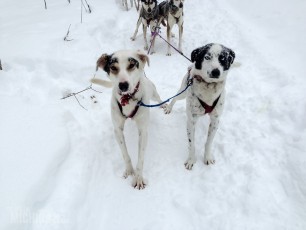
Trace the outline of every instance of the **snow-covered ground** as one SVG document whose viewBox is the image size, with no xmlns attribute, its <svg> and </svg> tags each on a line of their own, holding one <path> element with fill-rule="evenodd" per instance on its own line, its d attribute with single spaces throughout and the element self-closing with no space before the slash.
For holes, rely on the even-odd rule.
<svg viewBox="0 0 306 230">
<path fill-rule="evenodd" d="M 183 51 L 188 57 L 193 49 L 211 42 L 221 43 L 233 49 L 242 66 L 231 70 L 228 77 L 226 104 L 220 128 L 216 136 L 213 147 L 217 162 L 212 166 L 203 165 L 203 150 L 207 125 L 207 117 L 200 120 L 196 134 L 198 161 L 191 172 L 182 166 L 187 155 L 185 101 L 178 102 L 168 117 L 159 109 L 151 109 L 148 145 L 145 158 L 144 175 L 149 184 L 146 189 L 139 191 L 131 187 L 131 178 L 124 180 L 122 176 L 124 166 L 119 147 L 114 138 L 110 115 L 110 100 L 111 90 L 97 87 L 103 94 L 88 91 L 77 97 L 87 111 L 80 107 L 74 98 L 59 100 L 63 95 L 86 88 L 94 73 L 96 60 L 103 53 L 110 53 L 119 49 L 138 49 L 143 47 L 141 29 L 135 42 L 130 41 L 137 19 L 136 10 L 124 11 L 117 0 L 100 1 L 88 0 L 93 11 L 90 15 L 83 11 L 83 24 L 80 23 L 80 1 L 47 0 L 48 10 L 44 9 L 44 1 L 0 0 L 0 57 L 3 67 L 0 77 L 0 229 L 11 230 L 45 230 L 147 229 L 196 229 L 279 229 L 306 230 L 306 99 L 305 67 L 306 51 L 306 3 L 302 0 L 260 0 L 252 2 L 237 0 L 186 0 Z M 183 57 L 175 53 L 170 57 L 166 56 L 166 44 L 159 38 L 156 43 L 156 54 L 150 56 L 151 66 L 145 69 L 147 76 L 155 83 L 162 98 L 166 99 L 176 92 L 189 64 Z M 125 131 L 129 152 L 135 164 L 137 153 L 137 134 L 133 121 L 128 121 Z M 70 23 L 70 43 L 63 40 Z M 100 70 L 96 76 L 105 79 L 105 74 Z M 90 96 L 95 96 L 98 103 L 94 103 Z M 177 36 L 172 43 L 177 44 Z"/>
</svg>

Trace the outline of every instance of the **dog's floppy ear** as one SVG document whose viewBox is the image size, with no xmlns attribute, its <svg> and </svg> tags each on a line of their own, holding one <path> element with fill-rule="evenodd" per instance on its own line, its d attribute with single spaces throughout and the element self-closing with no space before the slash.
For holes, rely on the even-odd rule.
<svg viewBox="0 0 306 230">
<path fill-rule="evenodd" d="M 196 69 L 201 69 L 205 54 L 206 54 L 212 45 L 212 43 L 208 44 L 204 46 L 198 48 L 192 51 L 191 56 L 191 60 L 193 63 L 196 62 L 195 65 Z"/>
<path fill-rule="evenodd" d="M 109 64 L 111 57 L 110 55 L 106 54 L 102 54 L 102 55 L 97 61 L 96 66 L 96 70 L 97 72 L 98 68 L 101 68 L 102 69 L 109 74 L 110 69 L 109 68 Z"/>
<path fill-rule="evenodd" d="M 232 50 L 228 48 L 223 46 L 224 51 L 222 52 L 224 52 L 224 56 L 226 57 L 225 61 L 222 62 L 222 61 L 219 62 L 223 65 L 224 69 L 224 70 L 228 70 L 233 63 L 235 58 L 235 54 L 233 50 L 232 52 Z"/>
<path fill-rule="evenodd" d="M 235 55 L 234 50 L 233 52 L 230 48 L 229 51 L 229 60 L 230 64 L 233 64 L 235 57 Z"/>
<path fill-rule="evenodd" d="M 142 61 L 144 65 L 147 63 L 149 67 L 150 65 L 149 57 L 143 52 L 139 50 L 138 49 L 137 54 L 138 56 L 141 61 Z"/>
</svg>

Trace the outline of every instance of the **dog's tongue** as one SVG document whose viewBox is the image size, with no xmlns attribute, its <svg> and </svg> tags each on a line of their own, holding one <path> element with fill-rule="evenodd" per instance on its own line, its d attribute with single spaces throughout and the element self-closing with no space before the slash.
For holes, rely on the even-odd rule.
<svg viewBox="0 0 306 230">
<path fill-rule="evenodd" d="M 124 106 L 128 104 L 129 104 L 129 100 L 133 97 L 129 94 L 126 94 L 121 97 L 121 102 L 120 102 L 122 106 Z"/>
</svg>

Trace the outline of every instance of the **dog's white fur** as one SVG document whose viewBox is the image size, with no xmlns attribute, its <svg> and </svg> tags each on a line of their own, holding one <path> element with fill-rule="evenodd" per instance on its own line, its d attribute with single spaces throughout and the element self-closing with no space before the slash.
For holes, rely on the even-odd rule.
<svg viewBox="0 0 306 230">
<path fill-rule="evenodd" d="M 185 89 L 189 75 L 193 80 L 193 85 L 184 93 L 172 100 L 170 104 L 167 108 L 166 113 L 170 113 L 176 101 L 187 97 L 186 102 L 187 124 L 188 148 L 189 154 L 185 164 L 186 169 L 191 170 L 196 161 L 194 143 L 195 127 L 196 123 L 199 117 L 205 115 L 205 110 L 198 99 L 199 98 L 208 105 L 212 105 L 219 96 L 219 99 L 215 107 L 212 112 L 208 114 L 210 117 L 210 122 L 207 140 L 205 145 L 204 162 L 206 164 L 214 164 L 215 160 L 211 150 L 212 143 L 219 124 L 219 119 L 223 111 L 225 95 L 225 84 L 227 75 L 231 64 L 233 63 L 235 56 L 234 52 L 224 46 L 217 44 L 208 44 L 211 45 L 206 51 L 201 51 L 201 49 L 194 50 L 192 55 L 194 55 L 193 60 L 195 62 L 189 69 L 189 73 L 186 74 L 182 82 L 179 92 Z M 224 68 L 220 62 L 220 58 L 221 52 L 225 49 L 232 52 L 229 56 L 225 57 L 231 60 L 224 60 L 229 62 L 228 69 Z M 220 75 L 217 79 L 212 77 L 212 71 L 216 69 L 220 70 Z M 194 78 L 194 76 L 200 77 L 201 82 Z"/>
<path fill-rule="evenodd" d="M 174 6 L 178 7 L 178 10 L 175 14 L 172 14 L 170 11 L 169 13 L 167 21 L 167 39 L 168 43 L 172 42 L 170 40 L 171 36 L 175 36 L 171 32 L 174 25 L 177 24 L 179 29 L 179 44 L 178 48 L 181 53 L 182 51 L 182 44 L 183 28 L 184 18 L 183 11 L 183 7 L 179 7 L 181 5 L 179 4 L 184 4 L 184 0 L 170 0 L 172 1 Z M 168 47 L 167 56 L 171 56 L 171 47 L 169 44 Z"/>
<path fill-rule="evenodd" d="M 99 67 L 105 70 L 108 74 L 108 76 L 112 83 L 113 87 L 111 102 L 111 113 L 116 139 L 120 147 L 126 167 L 124 174 L 125 179 L 130 175 L 134 175 L 133 186 L 138 189 L 144 189 L 146 184 L 143 177 L 143 172 L 144 154 L 147 143 L 147 129 L 149 121 L 149 109 L 144 107 L 140 107 L 135 115 L 132 119 L 135 121 L 138 128 L 139 135 L 138 152 L 138 161 L 135 171 L 132 165 L 130 157 L 128 153 L 123 132 L 126 119 L 123 115 L 131 114 L 139 101 L 149 104 L 151 99 L 159 103 L 162 102 L 154 84 L 144 75 L 144 68 L 146 63 L 149 63 L 149 59 L 147 55 L 141 51 L 123 50 L 115 52 L 111 55 L 103 54 L 97 62 L 97 68 Z M 139 81 L 139 89 L 127 105 L 122 106 L 122 113 L 117 103 L 121 101 L 122 94 L 132 94 Z M 129 86 L 127 91 L 123 92 L 120 90 L 119 83 L 127 82 Z M 129 68 L 131 64 L 130 59 L 133 58 L 138 63 L 133 68 Z M 110 84 L 99 80 L 93 80 L 93 82 L 104 85 L 109 85 Z M 110 64 L 115 58 L 117 61 Z"/>
</svg>

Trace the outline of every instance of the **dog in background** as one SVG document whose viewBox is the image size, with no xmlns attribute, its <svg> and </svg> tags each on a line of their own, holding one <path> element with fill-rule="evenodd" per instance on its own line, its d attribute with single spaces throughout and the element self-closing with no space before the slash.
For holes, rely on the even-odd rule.
<svg viewBox="0 0 306 230">
<path fill-rule="evenodd" d="M 165 27 L 166 25 L 165 20 L 167 23 L 167 40 L 169 44 L 171 42 L 169 37 L 174 37 L 174 34 L 172 33 L 172 29 L 175 24 L 177 24 L 179 28 L 179 46 L 178 48 L 181 53 L 182 51 L 182 45 L 183 25 L 184 21 L 183 14 L 183 10 L 184 0 L 166 0 L 158 4 L 158 8 L 156 20 L 154 22 L 152 26 L 152 28 L 159 28 L 162 23 Z M 168 45 L 167 56 L 171 56 L 171 47 L 172 46 Z M 152 44 L 152 49 L 154 53 L 154 49 L 155 37 L 153 37 Z"/>
<path fill-rule="evenodd" d="M 147 27 L 151 26 L 150 27 L 151 31 L 152 34 L 154 32 L 155 28 L 153 28 L 153 25 L 155 25 L 154 20 L 156 20 L 158 15 L 158 5 L 157 0 L 141 0 L 141 7 L 138 20 L 137 22 L 135 31 L 131 39 L 133 41 L 135 40 L 138 32 L 138 29 L 141 24 L 143 25 L 143 29 L 144 43 L 145 43 L 144 48 L 146 50 L 148 50 L 147 33 Z"/>
<path fill-rule="evenodd" d="M 100 68 L 106 72 L 112 83 L 97 79 L 93 79 L 92 82 L 108 87 L 112 85 L 113 89 L 111 101 L 111 113 L 116 139 L 120 147 L 126 167 L 124 174 L 124 178 L 126 178 L 130 175 L 134 175 L 133 186 L 138 189 L 142 189 L 145 188 L 146 184 L 143 177 L 143 171 L 144 155 L 147 144 L 147 129 L 149 122 L 149 109 L 138 105 L 140 101 L 146 104 L 150 104 L 150 98 L 161 104 L 162 101 L 154 85 L 144 74 L 144 68 L 147 63 L 149 66 L 149 59 L 147 55 L 141 51 L 121 50 L 109 55 L 104 53 L 97 61 L 97 69 Z M 128 153 L 123 130 L 125 122 L 129 118 L 134 120 L 138 128 L 139 137 L 138 150 L 138 162 L 135 171 L 132 165 L 130 157 Z M 167 104 L 161 107 L 167 110 Z"/>
<path fill-rule="evenodd" d="M 171 32 L 174 25 L 177 24 L 179 29 L 179 46 L 178 48 L 181 53 L 182 51 L 182 41 L 183 31 L 184 15 L 183 10 L 184 0 L 170 0 L 169 3 L 170 7 L 169 8 L 169 12 L 167 20 L 167 39 L 168 43 L 171 43 L 170 38 L 172 34 Z M 171 47 L 169 44 L 168 46 L 167 56 L 171 56 Z"/>
<path fill-rule="evenodd" d="M 188 145 L 189 154 L 185 164 L 186 169 L 191 170 L 196 161 L 194 139 L 195 141 L 195 126 L 198 118 L 206 114 L 210 115 L 210 122 L 207 139 L 205 146 L 204 163 L 208 165 L 216 163 L 211 150 L 212 143 L 219 124 L 219 120 L 223 110 L 225 98 L 225 85 L 228 72 L 235 59 L 235 53 L 230 49 L 222 45 L 212 43 L 205 46 L 193 50 L 191 54 L 192 65 L 189 69 L 182 82 L 179 92 L 186 88 L 188 82 L 192 80 L 193 84 L 182 94 L 171 101 L 170 105 L 166 108 L 166 113 L 170 113 L 172 108 L 176 101 L 186 98 L 187 127 Z"/>
</svg>

